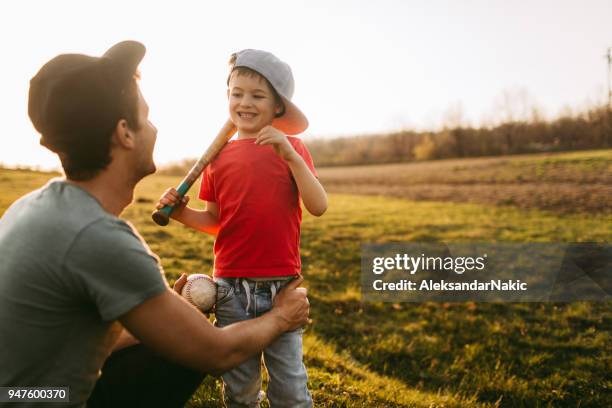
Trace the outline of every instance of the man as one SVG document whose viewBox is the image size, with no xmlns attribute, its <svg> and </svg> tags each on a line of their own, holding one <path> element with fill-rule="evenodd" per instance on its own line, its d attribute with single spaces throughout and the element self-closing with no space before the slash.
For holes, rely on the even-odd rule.
<svg viewBox="0 0 612 408">
<path fill-rule="evenodd" d="M 235 366 L 263 349 L 282 333 L 306 324 L 309 308 L 305 288 L 297 288 L 303 279 L 297 279 L 276 297 L 273 309 L 263 317 L 217 329 L 198 311 L 167 286 L 158 260 L 131 225 L 117 217 L 132 200 L 134 188 L 138 181 L 155 171 L 152 155 L 157 131 L 148 119 L 148 107 L 137 85 L 137 67 L 146 52 L 143 44 L 127 41 L 115 45 L 99 58 L 76 54 L 61 54 L 45 64 L 30 83 L 28 112 L 34 126 L 42 134 L 40 143 L 59 155 L 67 179 L 52 181 L 42 188 L 21 198 L 8 209 L 0 221 L 0 386 L 70 386 L 70 404 L 61 406 L 89 407 L 112 406 L 183 406 L 207 373 L 218 374 Z M 183 275 L 174 287 L 178 292 L 185 282 Z M 222 296 L 234 296 L 230 290 Z"/>
</svg>

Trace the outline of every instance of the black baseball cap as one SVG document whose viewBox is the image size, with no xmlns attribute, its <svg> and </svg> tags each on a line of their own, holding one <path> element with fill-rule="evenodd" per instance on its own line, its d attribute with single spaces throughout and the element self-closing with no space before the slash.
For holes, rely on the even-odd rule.
<svg viewBox="0 0 612 408">
<path fill-rule="evenodd" d="M 112 131 L 121 117 L 122 108 L 117 101 L 137 72 L 137 68 L 144 56 L 146 50 L 143 44 L 135 41 L 124 41 L 114 45 L 100 57 L 96 57 L 79 54 L 64 54 L 56 56 L 44 65 L 30 81 L 28 108 L 28 114 L 36 130 L 41 133 L 41 144 L 56 152 L 63 151 L 66 146 L 73 143 L 87 143 L 86 139 L 92 128 L 98 131 Z"/>
</svg>

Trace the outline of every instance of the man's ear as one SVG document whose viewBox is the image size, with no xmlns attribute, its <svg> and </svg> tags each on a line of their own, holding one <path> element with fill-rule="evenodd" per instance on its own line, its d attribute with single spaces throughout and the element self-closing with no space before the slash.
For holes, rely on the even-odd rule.
<svg viewBox="0 0 612 408">
<path fill-rule="evenodd" d="M 117 123 L 113 135 L 113 140 L 115 144 L 124 148 L 129 149 L 133 149 L 135 146 L 135 141 L 133 133 L 129 127 L 126 119 L 120 119 Z"/>
</svg>

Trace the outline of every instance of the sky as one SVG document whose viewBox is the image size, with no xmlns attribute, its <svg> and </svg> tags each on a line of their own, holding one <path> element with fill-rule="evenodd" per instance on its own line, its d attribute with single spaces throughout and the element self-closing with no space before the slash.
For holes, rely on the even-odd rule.
<svg viewBox="0 0 612 408">
<path fill-rule="evenodd" d="M 431 130 L 446 124 L 494 124 L 505 118 L 528 116 L 535 105 L 545 118 L 604 102 L 607 97 L 606 49 L 612 46 L 612 0 L 536 0 L 322 1 L 242 1 L 218 2 L 196 1 L 23 1 L 0 5 L 0 49 L 3 64 L 0 79 L 0 163 L 11 166 L 24 165 L 48 169 L 60 166 L 56 157 L 38 144 L 39 137 L 27 117 L 27 94 L 30 79 L 46 61 L 61 53 L 81 53 L 99 56 L 117 42 L 128 39 L 144 42 L 148 52 L 140 66 L 142 92 L 150 107 L 150 118 L 159 130 L 154 159 L 161 165 L 188 157 L 199 157 L 228 116 L 226 90 L 227 62 L 231 53 L 246 48 L 265 49 L 291 65 L 296 83 L 293 100 L 309 118 L 310 128 L 300 136 L 305 139 L 380 133 L 402 129 Z"/>
</svg>

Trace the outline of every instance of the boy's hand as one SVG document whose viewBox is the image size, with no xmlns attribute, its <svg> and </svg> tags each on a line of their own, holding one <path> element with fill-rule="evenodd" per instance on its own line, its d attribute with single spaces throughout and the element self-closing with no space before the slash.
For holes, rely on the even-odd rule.
<svg viewBox="0 0 612 408">
<path fill-rule="evenodd" d="M 265 145 L 272 145 L 278 155 L 286 161 L 291 161 L 300 157 L 284 134 L 275 128 L 268 125 L 261 129 L 255 141 L 256 144 Z"/>
<path fill-rule="evenodd" d="M 182 211 L 185 207 L 189 201 L 189 196 L 184 196 L 181 201 L 178 193 L 175 188 L 168 188 L 160 198 L 156 206 L 156 209 L 160 209 L 167 205 L 174 206 L 174 209 L 171 215 L 171 218 L 178 219 Z M 179 203 L 176 207 L 175 204 Z"/>
</svg>

